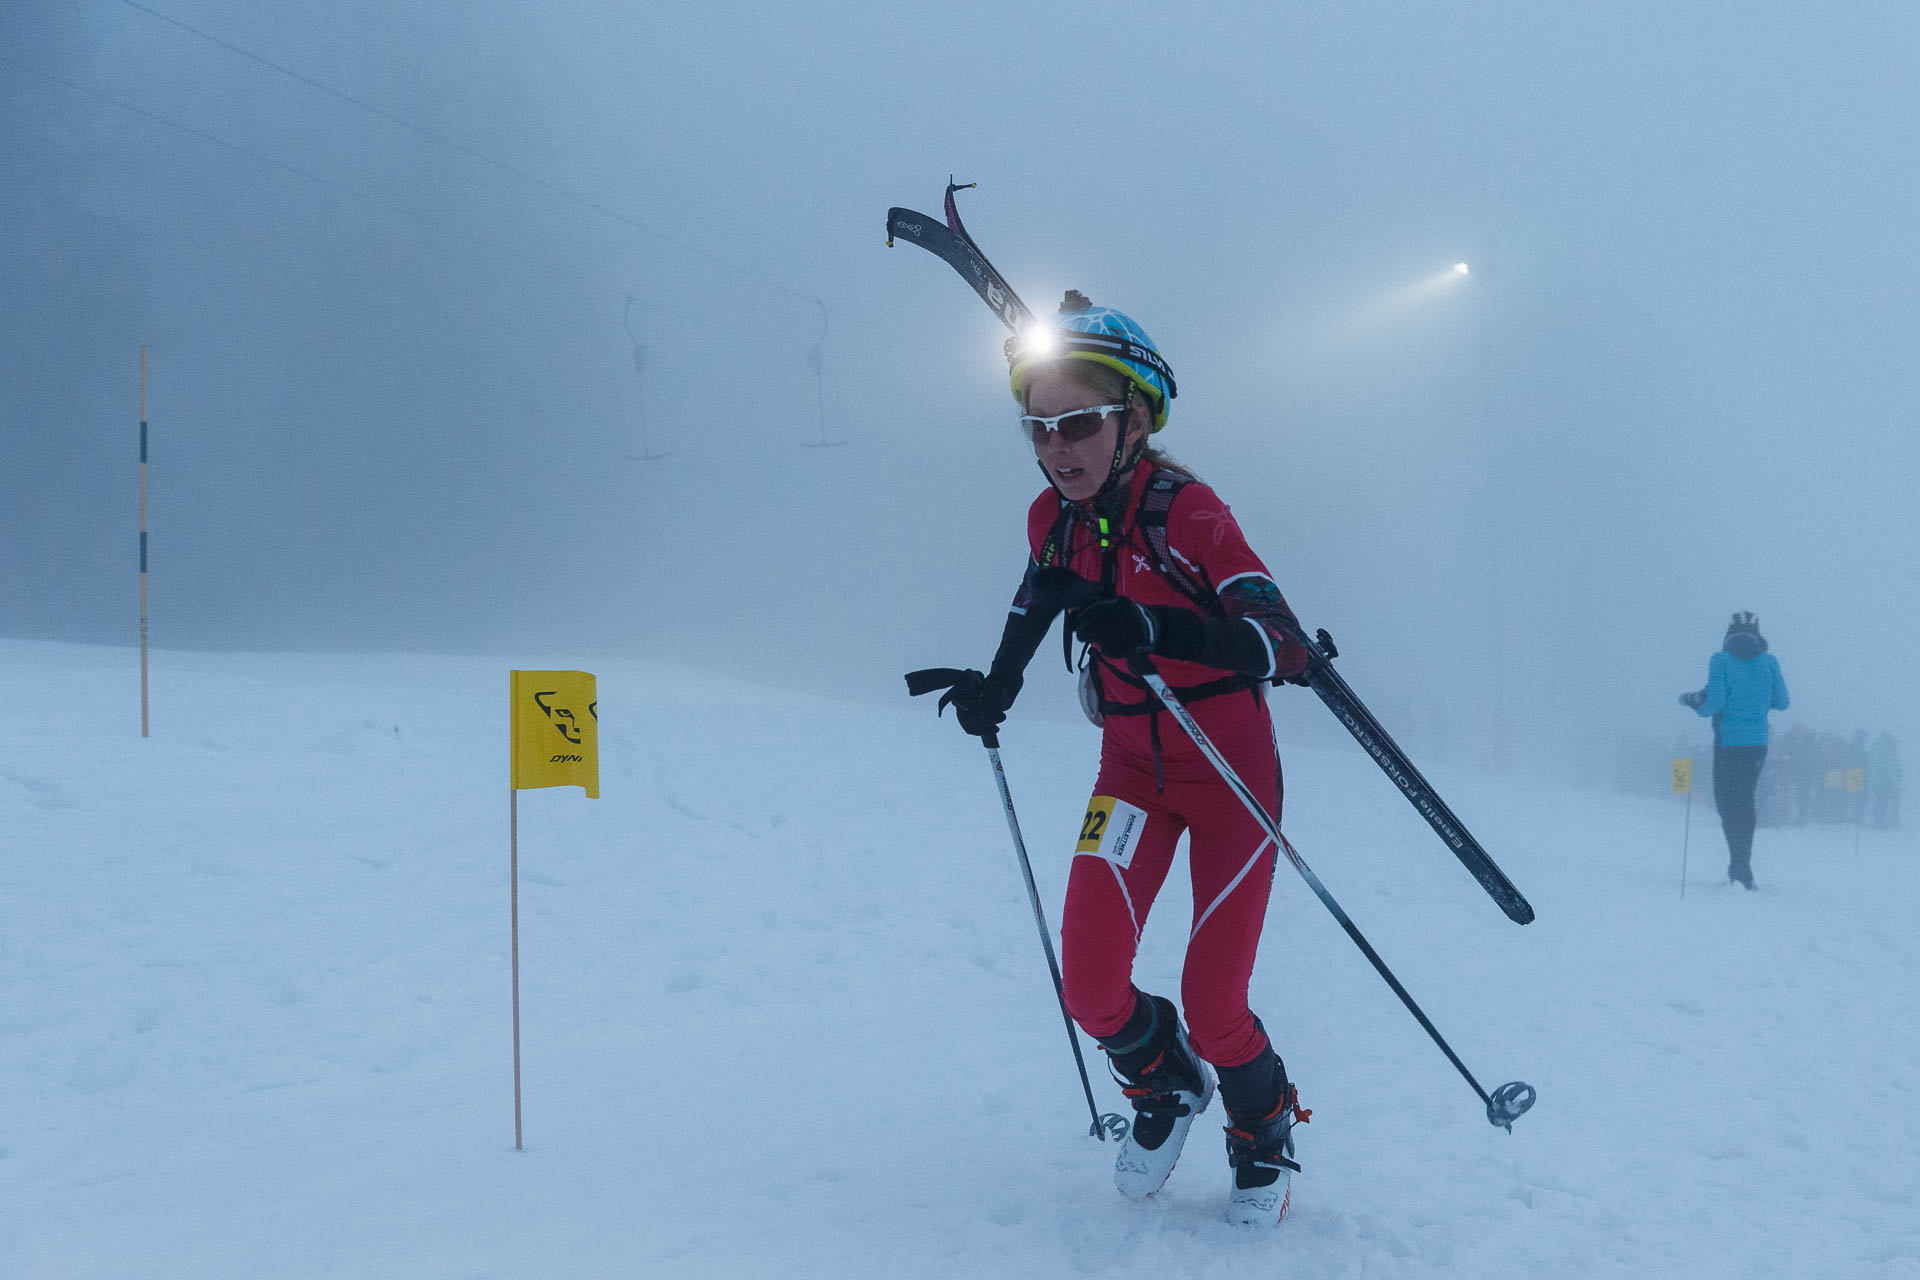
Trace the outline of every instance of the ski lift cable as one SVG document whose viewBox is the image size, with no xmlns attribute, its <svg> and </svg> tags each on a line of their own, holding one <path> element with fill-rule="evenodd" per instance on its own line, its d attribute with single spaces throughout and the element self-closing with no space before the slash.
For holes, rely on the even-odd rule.
<svg viewBox="0 0 1920 1280">
<path fill-rule="evenodd" d="M 0 62 L 91 99 L 291 175 L 393 213 L 442 234 L 449 232 L 511 258 L 593 289 L 622 293 L 645 306 L 653 307 L 686 322 L 755 347 L 765 348 L 765 335 L 756 336 L 711 322 L 654 297 L 642 298 L 607 282 L 534 255 L 508 242 L 447 223 L 356 186 L 305 169 L 197 127 L 178 121 L 0 53 Z"/>
<path fill-rule="evenodd" d="M 134 0 L 115 0 L 119 4 L 177 28 L 243 58 L 453 150 L 611 220 L 654 237 L 694 255 L 803 302 L 818 301 L 812 295 L 751 270 L 619 212 L 603 204 L 341 90 Z M 901 337 L 898 332 L 843 310 L 839 314 L 894 341 L 938 355 L 932 348 Z"/>
</svg>

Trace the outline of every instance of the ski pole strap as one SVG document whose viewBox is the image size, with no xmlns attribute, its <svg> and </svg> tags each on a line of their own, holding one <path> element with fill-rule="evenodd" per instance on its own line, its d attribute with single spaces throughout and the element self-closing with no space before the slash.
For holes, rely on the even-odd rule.
<svg viewBox="0 0 1920 1280">
<path fill-rule="evenodd" d="M 984 686 L 984 679 L 981 673 L 972 670 L 931 669 L 913 674 L 925 677 L 933 677 L 940 681 L 925 688 L 920 692 L 931 692 L 938 687 L 946 689 L 937 706 L 938 713 L 943 713 L 946 707 L 953 704 L 962 697 L 978 697 Z M 909 675 L 909 688 L 913 689 L 913 678 Z"/>
<path fill-rule="evenodd" d="M 905 678 L 910 696 L 920 696 L 934 691 L 950 689 L 964 678 L 966 673 L 963 669 L 943 668 L 931 668 L 907 673 Z"/>
<path fill-rule="evenodd" d="M 905 678 L 910 696 L 919 696 L 939 690 L 946 690 L 939 702 L 937 710 L 943 714 L 945 708 L 954 702 L 961 686 L 971 682 L 978 684 L 982 678 L 980 673 L 971 670 L 947 668 L 931 668 L 907 673 Z M 978 735 L 989 750 L 997 751 L 998 745 L 997 732 L 990 729 Z"/>
</svg>

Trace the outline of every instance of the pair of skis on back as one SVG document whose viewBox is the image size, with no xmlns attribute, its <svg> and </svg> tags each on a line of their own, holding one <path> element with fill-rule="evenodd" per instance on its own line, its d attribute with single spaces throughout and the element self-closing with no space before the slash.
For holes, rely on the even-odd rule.
<svg viewBox="0 0 1920 1280">
<path fill-rule="evenodd" d="M 1536 917 L 1530 904 L 1333 667 L 1338 651 L 1326 629 L 1311 638 L 1295 623 L 1292 632 L 1310 655 L 1304 680 L 1509 919 L 1524 926 Z M 945 192 L 943 222 L 909 208 L 893 207 L 887 212 L 888 247 L 897 239 L 911 240 L 951 265 L 1016 336 L 1024 335 L 1036 318 L 975 243 L 960 219 L 953 193 L 974 185 L 949 183 Z M 1280 832 L 1273 826 L 1277 842 L 1304 878 L 1484 1102 L 1490 1123 L 1506 1128 L 1532 1105 L 1536 1091 L 1519 1081 L 1503 1085 L 1489 1094 L 1476 1080 Z M 1135 665 L 1208 756 L 1215 753 L 1144 659 Z M 930 672 L 908 676 L 910 691 L 925 692 L 936 687 L 915 677 L 934 675 Z M 1236 780 L 1222 758 L 1214 762 L 1231 782 Z"/>
</svg>

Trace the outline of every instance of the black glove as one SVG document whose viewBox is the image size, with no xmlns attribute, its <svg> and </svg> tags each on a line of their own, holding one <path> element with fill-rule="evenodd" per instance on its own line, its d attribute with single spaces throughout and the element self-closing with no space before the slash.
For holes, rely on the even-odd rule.
<svg viewBox="0 0 1920 1280">
<path fill-rule="evenodd" d="M 1259 677 L 1269 670 L 1275 654 L 1265 628 L 1253 618 L 1210 617 L 1195 610 L 1169 605 L 1145 605 L 1123 597 L 1101 594 L 1100 586 L 1065 569 L 1050 568 L 1035 572 L 1032 581 L 1036 606 L 1067 609 L 1067 627 L 1080 641 L 1096 646 L 1108 660 L 1120 661 L 1149 654 Z M 1305 685 L 1304 673 L 1294 681 Z"/>
<path fill-rule="evenodd" d="M 1092 644 L 1109 658 L 1122 659 L 1131 655 L 1153 653 L 1161 628 L 1154 609 L 1123 597 L 1108 596 L 1078 609 L 1068 617 L 1075 635 L 1082 643 Z"/>
<path fill-rule="evenodd" d="M 1706 693 L 1701 691 L 1679 694 L 1680 705 L 1696 710 L 1706 701 Z"/>
<path fill-rule="evenodd" d="M 1100 600 L 1105 594 L 1099 584 L 1080 576 L 1068 568 L 1056 566 L 1033 571 L 1030 581 L 1034 607 L 1049 617 L 1063 610 L 1075 610 Z"/>
<path fill-rule="evenodd" d="M 955 708 L 957 720 L 963 730 L 972 736 L 984 737 L 992 733 L 1002 724 L 1015 696 L 1001 681 L 975 670 L 966 670 L 940 701 L 939 706 L 943 709 L 950 704 Z"/>
</svg>

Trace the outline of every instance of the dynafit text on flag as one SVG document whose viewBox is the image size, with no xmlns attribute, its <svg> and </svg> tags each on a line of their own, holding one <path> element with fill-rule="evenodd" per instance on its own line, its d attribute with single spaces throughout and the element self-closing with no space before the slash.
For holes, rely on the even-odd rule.
<svg viewBox="0 0 1920 1280">
<path fill-rule="evenodd" d="M 597 700 L 595 675 L 579 671 L 515 671 L 510 672 L 511 787 L 516 790 L 575 785 L 583 787 L 588 798 L 598 798 Z"/>
</svg>

